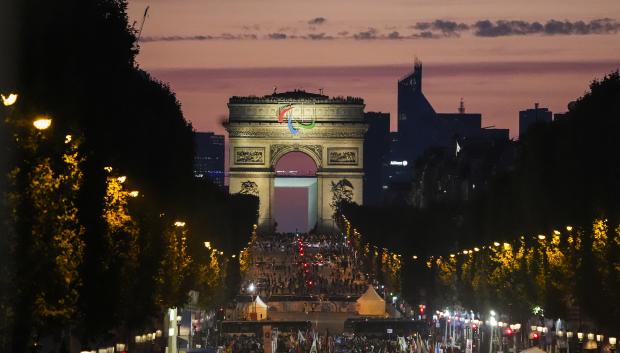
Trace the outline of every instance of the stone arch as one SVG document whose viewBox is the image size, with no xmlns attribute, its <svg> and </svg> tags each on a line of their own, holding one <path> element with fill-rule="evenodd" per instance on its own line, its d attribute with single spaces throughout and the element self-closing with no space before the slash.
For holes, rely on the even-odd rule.
<svg viewBox="0 0 620 353">
<path fill-rule="evenodd" d="M 310 145 L 288 144 L 278 144 L 274 145 L 271 145 L 271 151 L 270 166 L 272 170 L 274 170 L 278 162 L 282 157 L 291 152 L 301 152 L 305 154 L 311 158 L 314 162 L 317 168 L 317 171 L 322 168 L 322 146 L 318 145 Z"/>
<path fill-rule="evenodd" d="M 353 201 L 362 204 L 363 176 L 363 143 L 367 125 L 364 118 L 364 99 L 349 97 L 332 97 L 300 91 L 292 91 L 263 96 L 231 97 L 228 104 L 229 110 L 228 121 L 224 124 L 229 134 L 229 192 L 233 193 L 254 191 L 258 188 L 259 200 L 259 211 L 257 223 L 260 232 L 272 232 L 275 216 L 273 200 L 276 186 L 277 172 L 276 168 L 279 161 L 290 152 L 302 152 L 313 160 L 316 166 L 316 188 L 317 200 L 316 205 L 308 208 L 317 210 L 317 229 L 328 232 L 336 231 L 331 204 L 332 183 L 345 178 L 351 182 L 356 191 L 353 195 Z M 283 114 L 289 111 L 289 115 Z"/>
</svg>

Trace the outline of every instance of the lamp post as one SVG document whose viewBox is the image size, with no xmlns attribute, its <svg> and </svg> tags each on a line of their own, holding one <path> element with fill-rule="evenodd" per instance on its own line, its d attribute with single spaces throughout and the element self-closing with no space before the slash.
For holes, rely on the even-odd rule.
<svg viewBox="0 0 620 353">
<path fill-rule="evenodd" d="M 609 347 L 611 353 L 614 353 L 616 348 L 616 342 L 617 344 L 616 337 L 610 337 L 608 338 L 609 342 L 610 348 Z"/>
<path fill-rule="evenodd" d="M 599 351 L 602 351 L 602 347 L 604 340 L 604 336 L 601 334 L 597 334 L 596 337 L 597 347 Z"/>
<path fill-rule="evenodd" d="M 179 351 L 180 345 L 179 339 L 180 337 L 180 330 L 182 317 L 181 315 L 177 315 L 176 317 L 177 331 L 177 352 Z"/>
<path fill-rule="evenodd" d="M 513 352 L 516 353 L 517 353 L 517 333 L 519 333 L 521 326 L 520 322 L 515 324 L 512 324 L 509 326 L 512 331 L 513 339 Z"/>
<path fill-rule="evenodd" d="M 490 311 L 491 315 L 489 322 L 490 329 L 489 346 L 489 353 L 492 353 L 493 339 L 494 327 L 497 326 L 497 322 L 495 317 L 495 313 L 494 311 Z"/>
<path fill-rule="evenodd" d="M 448 310 L 446 310 L 445 313 L 444 318 L 445 316 L 445 325 L 444 340 L 444 344 L 446 347 L 447 350 L 447 342 L 448 328 L 450 316 L 450 314 Z"/>
<path fill-rule="evenodd" d="M 566 343 L 567 353 L 570 353 L 570 341 L 573 336 L 573 332 L 571 331 L 567 331 L 566 334 Z"/>
<path fill-rule="evenodd" d="M 249 287 L 248 285 L 248 290 L 251 296 L 251 297 L 253 304 L 253 315 L 256 320 L 256 302 L 255 297 L 256 287 L 254 283 L 250 283 Z"/>
</svg>

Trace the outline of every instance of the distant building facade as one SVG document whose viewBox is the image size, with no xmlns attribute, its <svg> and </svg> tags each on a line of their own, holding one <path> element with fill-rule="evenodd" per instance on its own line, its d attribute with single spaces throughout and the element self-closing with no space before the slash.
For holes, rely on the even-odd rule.
<svg viewBox="0 0 620 353">
<path fill-rule="evenodd" d="M 384 187 L 388 183 L 386 182 L 389 162 L 390 136 L 390 114 L 378 112 L 364 112 L 364 119 L 368 127 L 364 140 L 364 204 L 373 205 L 378 205 L 383 201 Z"/>
<path fill-rule="evenodd" d="M 535 103 L 535 107 L 532 109 L 527 109 L 519 112 L 519 139 L 523 136 L 532 125 L 543 123 L 548 123 L 552 122 L 553 117 L 553 113 L 547 108 L 540 108 L 538 103 Z"/>
<path fill-rule="evenodd" d="M 435 148 L 452 148 L 456 141 L 464 141 L 474 139 L 489 139 L 495 141 L 509 141 L 509 129 L 482 128 L 482 117 L 480 113 L 467 113 L 462 99 L 456 113 L 437 113 L 422 91 L 422 63 L 416 59 L 413 70 L 408 74 L 398 81 L 398 136 L 395 143 L 391 148 L 392 160 L 401 162 L 405 161 L 408 170 L 404 170 L 402 163 L 393 167 L 392 184 L 411 182 L 416 161 L 428 151 Z"/>
<path fill-rule="evenodd" d="M 194 158 L 194 176 L 197 178 L 207 178 L 220 187 L 224 187 L 224 162 L 225 160 L 224 135 L 217 135 L 212 132 L 195 132 L 194 135 L 195 153 Z"/>
</svg>

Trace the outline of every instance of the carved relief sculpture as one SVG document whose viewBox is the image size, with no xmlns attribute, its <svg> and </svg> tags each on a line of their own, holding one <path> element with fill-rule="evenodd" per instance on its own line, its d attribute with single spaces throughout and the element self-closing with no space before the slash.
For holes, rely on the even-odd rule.
<svg viewBox="0 0 620 353">
<path fill-rule="evenodd" d="M 252 181 L 248 180 L 241 183 L 241 188 L 239 192 L 239 194 L 249 195 L 258 196 L 259 192 L 257 183 L 256 183 Z"/>
<path fill-rule="evenodd" d="M 249 164 L 260 165 L 264 164 L 264 147 L 236 147 L 235 150 L 235 164 Z"/>
<path fill-rule="evenodd" d="M 333 165 L 358 165 L 358 150 L 355 148 L 328 148 L 328 164 Z"/>
</svg>

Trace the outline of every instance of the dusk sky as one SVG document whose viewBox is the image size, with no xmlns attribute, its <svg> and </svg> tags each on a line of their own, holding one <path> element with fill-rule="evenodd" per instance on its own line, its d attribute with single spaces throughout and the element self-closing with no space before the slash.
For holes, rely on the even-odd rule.
<svg viewBox="0 0 620 353">
<path fill-rule="evenodd" d="M 159 79 L 170 84 L 182 104 L 186 118 L 192 122 L 196 130 L 224 133 L 220 123 L 227 113 L 227 98 L 233 95 L 269 95 L 275 86 L 281 91 L 299 88 L 314 92 L 322 87 L 327 95 L 361 96 L 365 99 L 367 111 L 383 111 L 392 113 L 393 129 L 396 112 L 396 81 L 411 69 L 414 56 L 419 57 L 424 64 L 423 90 L 438 112 L 455 112 L 462 96 L 468 112 L 483 113 L 483 125 L 511 128 L 511 136 L 516 136 L 518 110 L 534 106 L 535 101 L 555 112 L 565 111 L 567 102 L 583 94 L 592 79 L 601 77 L 620 66 L 620 3 L 616 0 L 529 0 L 515 1 L 493 0 L 360 0 L 352 1 L 330 0 L 301 1 L 295 0 L 130 0 L 129 12 L 131 20 L 139 23 L 147 5 L 151 7 L 143 30 L 139 64 Z"/>
</svg>

